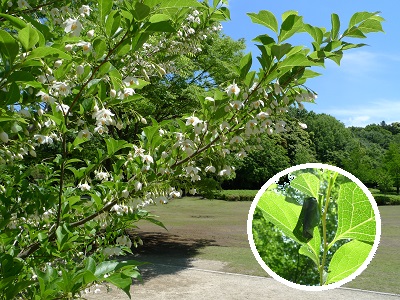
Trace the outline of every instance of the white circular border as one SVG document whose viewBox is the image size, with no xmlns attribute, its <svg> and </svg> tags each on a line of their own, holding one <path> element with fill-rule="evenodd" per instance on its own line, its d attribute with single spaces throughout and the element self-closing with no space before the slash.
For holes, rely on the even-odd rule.
<svg viewBox="0 0 400 300">
<path fill-rule="evenodd" d="M 248 238 L 252 252 L 261 267 L 272 277 L 276 280 L 290 287 L 307 291 L 322 291 L 337 288 L 348 282 L 349 282 L 363 272 L 371 261 L 375 254 L 379 244 L 381 233 L 381 219 L 378 207 L 371 193 L 365 185 L 356 177 L 350 173 L 337 167 L 320 163 L 307 163 L 294 166 L 286 169 L 278 173 L 266 182 L 257 193 L 257 194 L 252 203 L 249 211 L 247 223 L 247 232 Z M 374 210 L 376 223 L 376 237 L 372 248 L 367 258 L 361 266 L 353 273 L 347 277 L 337 282 L 322 286 L 309 286 L 297 284 L 287 280 L 281 277 L 271 270 L 265 263 L 260 256 L 255 245 L 252 232 L 252 222 L 255 209 L 260 198 L 271 184 L 276 183 L 279 178 L 290 173 L 307 168 L 312 168 L 327 169 L 338 173 L 347 177 L 357 184 L 364 192 L 367 196 Z"/>
</svg>

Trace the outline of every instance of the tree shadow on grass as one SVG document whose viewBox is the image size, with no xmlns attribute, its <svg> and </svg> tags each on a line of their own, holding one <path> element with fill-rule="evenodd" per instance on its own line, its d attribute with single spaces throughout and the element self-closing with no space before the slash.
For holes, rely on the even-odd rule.
<svg viewBox="0 0 400 300">
<path fill-rule="evenodd" d="M 133 254 L 125 258 L 127 258 L 150 263 L 140 267 L 143 280 L 145 281 L 161 275 L 168 275 L 173 274 L 193 266 L 193 259 L 200 250 L 208 246 L 216 245 L 216 241 L 211 239 L 207 239 L 185 238 L 180 236 L 167 233 L 153 232 L 148 233 L 138 233 L 143 242 L 143 245 L 132 249 Z"/>
</svg>

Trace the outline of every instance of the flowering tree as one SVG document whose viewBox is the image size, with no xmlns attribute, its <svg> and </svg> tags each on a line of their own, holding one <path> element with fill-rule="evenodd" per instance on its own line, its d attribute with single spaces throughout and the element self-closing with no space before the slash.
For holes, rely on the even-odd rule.
<svg viewBox="0 0 400 300">
<path fill-rule="evenodd" d="M 304 101 L 313 102 L 317 95 L 305 86 L 306 79 L 319 75 L 310 67 L 322 67 L 327 58 L 340 63 L 343 51 L 364 45 L 346 42 L 344 38 L 365 37 L 365 33 L 380 31 L 382 18 L 375 13 L 357 13 L 352 17 L 348 28 L 339 35 L 340 27 L 339 17 L 333 13 L 331 31 L 304 23 L 302 17 L 292 11 L 285 13 L 280 27 L 273 13 L 266 11 L 248 14 L 254 22 L 266 26 L 270 33 L 255 38 L 262 55 L 258 57 L 261 67 L 259 71 L 251 71 L 252 57 L 249 53 L 241 59 L 234 82 L 221 82 L 197 92 L 198 108 L 188 115 L 158 122 L 150 115 L 142 115 L 136 107 L 148 103 L 140 89 L 163 77 L 179 73 L 176 62 L 178 58 L 189 58 L 201 52 L 202 42 L 215 36 L 221 29 L 220 22 L 230 18 L 226 1 L 200 2 L 195 0 L 73 1 L 4 1 L 0 1 L 0 159 L 1 165 L 0 186 L 0 294 L 2 298 L 45 299 L 73 298 L 95 284 L 104 281 L 123 289 L 128 295 L 132 279 L 140 277 L 137 261 L 115 261 L 114 256 L 130 252 L 131 245 L 141 242 L 126 235 L 125 229 L 134 227 L 134 223 L 143 219 L 163 225 L 143 209 L 146 205 L 179 197 L 183 188 L 194 193 L 196 185 L 207 172 L 229 177 L 234 169 L 225 161 L 228 153 L 244 158 L 261 133 L 283 132 L 286 126 L 282 118 L 291 104 L 302 108 Z M 286 41 L 297 32 L 308 32 L 313 39 L 312 48 L 291 45 Z M 142 128 L 136 136 L 121 140 L 119 132 L 130 125 Z M 80 154 L 95 140 L 103 142 L 89 158 Z M 42 157 L 34 164 L 28 164 L 36 156 Z"/>
</svg>

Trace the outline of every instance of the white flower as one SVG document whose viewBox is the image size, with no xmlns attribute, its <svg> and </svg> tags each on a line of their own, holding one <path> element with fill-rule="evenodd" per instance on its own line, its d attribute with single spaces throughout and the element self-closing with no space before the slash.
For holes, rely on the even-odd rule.
<svg viewBox="0 0 400 300">
<path fill-rule="evenodd" d="M 132 146 L 134 147 L 134 153 L 133 157 L 143 156 L 144 153 L 144 149 L 140 147 L 137 147 L 136 145 Z"/>
<path fill-rule="evenodd" d="M 112 89 L 110 91 L 110 97 L 114 98 L 116 95 L 117 95 L 116 90 Z"/>
<path fill-rule="evenodd" d="M 125 235 L 121 236 L 116 239 L 116 243 L 122 246 L 124 246 L 130 248 L 131 248 L 132 244 L 132 243 L 129 237 Z"/>
<path fill-rule="evenodd" d="M 237 97 L 240 92 L 240 88 L 236 85 L 238 84 L 234 83 L 230 85 L 226 88 L 226 91 L 229 97 L 230 96 L 233 94 Z"/>
<path fill-rule="evenodd" d="M 101 135 L 108 132 L 108 131 L 107 127 L 103 127 L 102 125 L 98 125 L 98 126 L 94 128 L 94 132 L 95 132 Z"/>
<path fill-rule="evenodd" d="M 42 101 L 47 103 L 52 104 L 54 103 L 56 99 L 53 97 L 49 95 L 48 94 L 41 91 L 37 93 L 36 96 L 40 96 Z"/>
<path fill-rule="evenodd" d="M 211 97 L 205 97 L 205 100 L 211 102 L 215 102 L 215 99 Z"/>
<path fill-rule="evenodd" d="M 69 85 L 63 82 L 56 82 L 52 85 L 52 89 L 54 89 L 58 95 L 66 96 L 70 94 L 71 93 L 71 89 Z"/>
<path fill-rule="evenodd" d="M 269 114 L 265 112 L 261 112 L 257 114 L 257 118 L 261 119 L 259 120 L 264 120 L 268 118 L 269 116 Z"/>
<path fill-rule="evenodd" d="M 177 198 L 181 197 L 181 193 L 177 191 L 173 191 L 168 195 L 172 198 Z"/>
<path fill-rule="evenodd" d="M 31 7 L 26 0 L 18 0 L 17 3 L 19 8 L 31 8 Z"/>
<path fill-rule="evenodd" d="M 189 192 L 191 195 L 195 195 L 197 192 L 198 191 L 194 188 L 193 188 L 189 190 Z"/>
<path fill-rule="evenodd" d="M 138 181 L 137 180 L 134 184 L 134 187 L 136 191 L 138 191 L 142 189 L 142 183 Z"/>
<path fill-rule="evenodd" d="M 303 129 L 307 129 L 307 124 L 299 122 L 300 123 L 298 123 L 301 128 Z"/>
<path fill-rule="evenodd" d="M 155 202 L 160 202 L 162 204 L 167 204 L 168 202 L 168 200 L 166 196 L 158 196 L 155 200 Z"/>
<path fill-rule="evenodd" d="M 8 134 L 6 132 L 2 131 L 0 134 L 0 138 L 4 143 L 8 143 L 9 139 Z"/>
<path fill-rule="evenodd" d="M 124 85 L 128 87 L 134 85 L 139 85 L 139 80 L 137 78 L 130 76 L 126 77 L 123 81 Z"/>
<path fill-rule="evenodd" d="M 231 107 L 237 110 L 240 110 L 243 106 L 243 102 L 239 101 L 240 100 L 237 100 L 233 101 L 230 103 Z"/>
<path fill-rule="evenodd" d="M 61 111 L 63 115 L 66 115 L 68 112 L 70 108 L 68 105 L 64 104 L 57 103 L 56 106 L 56 111 Z"/>
<path fill-rule="evenodd" d="M 252 102 L 250 106 L 253 108 L 257 109 L 264 106 L 264 102 L 262 100 L 259 100 Z"/>
<path fill-rule="evenodd" d="M 101 181 L 107 181 L 110 175 L 106 172 L 100 171 L 96 171 L 94 172 L 95 174 L 95 178 Z"/>
<path fill-rule="evenodd" d="M 101 292 L 102 291 L 98 288 L 94 290 L 95 295 L 96 294 Z"/>
<path fill-rule="evenodd" d="M 150 155 L 143 155 L 142 157 L 142 161 L 147 163 L 148 164 L 154 163 L 153 157 Z"/>
<path fill-rule="evenodd" d="M 186 125 L 191 125 L 195 126 L 199 123 L 200 123 L 204 122 L 198 118 L 194 116 L 190 116 L 192 117 L 188 117 L 186 123 Z"/>
<path fill-rule="evenodd" d="M 86 16 L 84 15 L 88 16 L 90 15 L 90 11 L 93 10 L 87 5 L 83 5 L 81 6 L 83 7 L 79 8 L 79 12 L 82 17 Z"/>
<path fill-rule="evenodd" d="M 17 112 L 22 116 L 27 118 L 31 118 L 31 115 L 29 111 L 25 109 L 21 109 L 21 110 Z"/>
<path fill-rule="evenodd" d="M 214 166 L 211 165 L 204 168 L 206 169 L 203 169 L 207 172 L 215 173 L 216 169 Z"/>
<path fill-rule="evenodd" d="M 35 141 L 36 139 L 39 144 L 53 144 L 53 139 L 51 137 L 38 134 L 35 134 L 34 137 Z"/>
<path fill-rule="evenodd" d="M 83 183 L 78 184 L 77 188 L 81 189 L 81 191 L 90 191 L 91 187 L 90 186 L 86 181 L 85 183 L 81 184 Z"/>
<path fill-rule="evenodd" d="M 121 91 L 118 93 L 119 99 L 124 99 L 135 94 L 135 93 L 134 89 L 130 88 L 124 88 L 122 92 Z"/>
<path fill-rule="evenodd" d="M 121 253 L 121 249 L 118 247 L 108 247 L 103 250 L 103 254 L 106 256 L 120 255 Z"/>
<path fill-rule="evenodd" d="M 230 126 L 228 122 L 227 121 L 223 121 L 220 125 L 220 130 L 222 131 L 226 129 L 230 129 Z"/>
<path fill-rule="evenodd" d="M 69 18 L 63 23 L 65 27 L 64 30 L 67 33 L 71 33 L 72 36 L 79 36 L 83 28 L 82 25 L 79 20 L 70 18 Z"/>
<path fill-rule="evenodd" d="M 243 142 L 243 138 L 242 138 L 239 136 L 235 136 L 230 140 L 230 144 L 239 143 Z"/>
<path fill-rule="evenodd" d="M 115 126 L 118 130 L 124 129 L 123 128 L 124 126 L 122 122 L 120 121 L 118 121 Z"/>
<path fill-rule="evenodd" d="M 89 42 L 82 41 L 76 44 L 78 46 L 82 46 L 83 52 L 83 53 L 87 54 L 88 53 L 92 50 L 92 44 Z"/>
<path fill-rule="evenodd" d="M 80 131 L 79 130 L 78 136 L 79 138 L 90 139 L 92 135 L 92 133 L 86 128 L 84 129 Z"/>
<path fill-rule="evenodd" d="M 121 197 L 128 198 L 129 196 L 129 191 L 126 189 L 124 189 L 121 194 L 123 196 Z"/>
<path fill-rule="evenodd" d="M 274 93 L 277 95 L 281 93 L 282 93 L 282 89 L 278 81 L 275 83 L 274 84 Z"/>
</svg>

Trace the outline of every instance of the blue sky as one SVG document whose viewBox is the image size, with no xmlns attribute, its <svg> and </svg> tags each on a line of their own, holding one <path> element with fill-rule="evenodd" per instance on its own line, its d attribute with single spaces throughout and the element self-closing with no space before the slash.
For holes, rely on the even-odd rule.
<svg viewBox="0 0 400 300">
<path fill-rule="evenodd" d="M 273 35 L 267 27 L 252 23 L 246 12 L 257 12 L 261 10 L 268 10 L 274 13 L 279 20 L 282 13 L 288 10 L 296 10 L 303 17 L 305 22 L 315 26 L 331 28 L 330 17 L 331 13 L 338 13 L 341 23 L 341 33 L 345 30 L 353 13 L 360 11 L 367 11 L 371 12 L 380 11 L 380 15 L 386 20 L 383 24 L 384 33 L 370 33 L 366 39 L 353 40 L 352 42 L 365 43 L 369 45 L 364 47 L 346 51 L 339 68 L 334 62 L 328 62 L 325 69 L 321 68 L 317 70 L 322 76 L 309 80 L 307 85 L 318 93 L 317 104 L 306 105 L 307 110 L 312 110 L 318 113 L 327 113 L 337 118 L 348 126 L 363 126 L 374 123 L 380 123 L 383 119 L 388 123 L 400 121 L 400 17 L 398 13 L 399 2 L 391 0 L 345 0 L 328 1 L 314 0 L 299 1 L 289 0 L 272 1 L 262 0 L 229 0 L 229 7 L 231 14 L 231 21 L 223 23 L 224 33 L 235 39 L 245 38 L 247 46 L 247 51 L 251 51 L 255 61 L 255 57 L 259 52 L 251 40 L 258 35 L 266 33 Z M 288 41 L 310 47 L 310 40 L 304 33 Z"/>
</svg>

